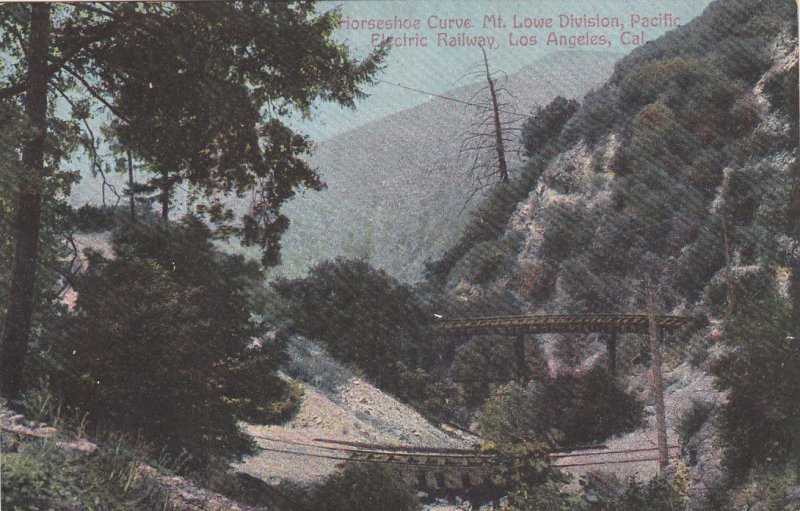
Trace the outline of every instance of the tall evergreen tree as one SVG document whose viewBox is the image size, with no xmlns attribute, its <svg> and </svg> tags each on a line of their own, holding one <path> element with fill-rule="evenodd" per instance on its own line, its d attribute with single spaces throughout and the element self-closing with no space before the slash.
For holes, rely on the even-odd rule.
<svg viewBox="0 0 800 511">
<path fill-rule="evenodd" d="M 2 101 L 24 101 L 29 127 L 22 144 L 26 178 L 18 193 L 15 217 L 15 254 L 10 297 L 0 349 L 0 392 L 8 397 L 19 393 L 25 349 L 30 329 L 42 196 L 41 181 L 46 171 L 43 157 L 49 132 L 48 101 L 56 94 L 90 98 L 114 119 L 108 132 L 156 175 L 148 185 L 158 193 L 165 218 L 176 186 L 185 181 L 198 190 L 197 211 L 222 228 L 222 234 L 238 234 L 245 245 L 261 245 L 264 265 L 277 263 L 280 237 L 289 224 L 280 207 L 301 186 L 321 188 L 319 177 L 300 158 L 309 148 L 308 140 L 285 125 L 282 119 L 293 112 L 308 116 L 314 99 L 323 99 L 350 106 L 381 67 L 386 48 L 382 47 L 359 62 L 331 36 L 338 23 L 338 12 L 317 13 L 313 2 L 140 3 L 111 4 L 107 3 L 5 5 L 0 8 L 0 25 L 5 28 L 0 48 L 8 57 L 0 83 Z M 224 204 L 224 197 L 232 195 L 252 197 L 250 210 L 237 219 Z"/>
</svg>

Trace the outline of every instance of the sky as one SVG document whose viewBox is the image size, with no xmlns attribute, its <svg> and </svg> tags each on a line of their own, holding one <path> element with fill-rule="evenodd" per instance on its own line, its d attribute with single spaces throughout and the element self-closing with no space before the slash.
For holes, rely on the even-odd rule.
<svg viewBox="0 0 800 511">
<path fill-rule="evenodd" d="M 631 15 L 640 16 L 639 25 L 649 20 L 661 23 L 678 20 L 682 25 L 701 13 L 711 0 L 629 0 L 537 1 L 441 0 L 421 1 L 362 0 L 358 1 L 319 1 L 319 12 L 337 9 L 350 24 L 341 26 L 334 38 L 349 47 L 354 57 L 362 58 L 372 51 L 375 34 L 407 39 L 412 44 L 391 48 L 379 82 L 363 89 L 369 96 L 358 101 L 354 110 L 318 101 L 310 119 L 292 118 L 287 123 L 316 143 L 429 100 L 431 95 L 397 87 L 402 86 L 439 94 L 476 80 L 467 72 L 482 57 L 478 46 L 451 46 L 439 44 L 439 34 L 443 33 L 448 38 L 493 38 L 487 52 L 492 69 L 511 74 L 551 53 L 561 51 L 608 51 L 622 56 L 647 40 L 654 39 L 673 27 L 631 26 Z M 81 182 L 73 187 L 70 202 L 77 206 L 87 203 L 100 204 L 100 180 L 89 172 L 88 156 L 77 152 L 72 161 L 76 168 L 84 169 Z M 621 25 L 605 28 L 560 27 L 562 16 L 608 20 L 616 18 Z M 608 44 L 578 45 L 573 48 L 547 43 L 550 32 L 565 38 L 582 36 L 605 37 Z M 413 23 L 418 19 L 419 27 L 385 29 L 375 27 L 382 19 L 395 22 L 395 18 Z M 520 25 L 552 17 L 552 28 L 526 28 Z M 112 175 L 112 179 L 120 189 L 124 188 L 122 176 Z M 491 23 L 490 16 L 501 17 L 496 23 Z M 427 46 L 421 46 L 421 38 L 426 38 Z M 449 27 L 441 28 L 439 23 L 450 23 Z M 642 37 L 642 41 L 632 41 L 633 36 Z M 632 44 L 622 44 L 624 36 Z M 467 19 L 472 26 L 466 28 Z"/>
<path fill-rule="evenodd" d="M 336 31 L 336 38 L 346 44 L 355 56 L 362 57 L 372 50 L 373 34 L 384 34 L 412 38 L 409 46 L 391 48 L 381 80 L 436 93 L 441 93 L 474 80 L 464 73 L 482 57 L 477 46 L 448 47 L 439 44 L 438 34 L 495 37 L 494 48 L 487 52 L 493 68 L 510 74 L 552 52 L 571 49 L 546 43 L 550 32 L 565 36 L 586 34 L 606 36 L 611 45 L 579 46 L 575 50 L 607 51 L 623 55 L 637 46 L 632 39 L 643 32 L 646 40 L 653 40 L 672 27 L 643 27 L 645 17 L 669 26 L 669 16 L 684 24 L 701 13 L 710 2 L 706 0 L 654 1 L 563 1 L 542 0 L 538 1 L 439 0 L 435 1 L 324 1 L 319 3 L 319 11 L 339 9 L 344 19 L 352 22 Z M 363 124 L 416 105 L 429 99 L 428 95 L 380 82 L 365 91 L 371 96 L 358 102 L 355 111 L 328 104 L 318 104 L 313 120 L 294 123 L 316 141 L 320 141 Z M 561 15 L 578 17 L 598 15 L 602 18 L 618 18 L 623 28 L 592 29 L 560 27 Z M 395 19 L 420 20 L 420 28 L 384 30 L 356 25 L 353 21 Z M 521 28 L 526 19 L 553 18 L 553 28 Z M 484 25 L 484 16 L 500 16 L 506 27 Z M 463 26 L 439 29 L 440 20 L 450 20 Z M 428 47 L 414 45 L 414 35 L 427 38 Z M 510 37 L 519 45 L 536 37 L 536 45 L 511 46 Z M 639 15 L 638 26 L 631 27 L 631 15 Z M 473 28 L 463 28 L 464 19 L 471 19 Z M 623 31 L 628 44 L 622 44 Z M 515 15 L 518 28 L 514 27 Z"/>
</svg>

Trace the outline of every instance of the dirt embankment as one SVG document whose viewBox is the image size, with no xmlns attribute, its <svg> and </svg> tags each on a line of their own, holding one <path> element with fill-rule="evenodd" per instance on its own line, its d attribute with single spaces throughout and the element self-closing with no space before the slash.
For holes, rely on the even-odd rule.
<svg viewBox="0 0 800 511">
<path fill-rule="evenodd" d="M 245 425 L 246 431 L 252 435 L 263 449 L 260 453 L 246 459 L 234 468 L 273 484 L 285 482 L 307 486 L 318 483 L 331 474 L 341 462 L 342 453 L 320 439 L 354 442 L 441 447 L 468 448 L 478 439 L 462 432 L 448 431 L 430 422 L 412 408 L 380 390 L 347 368 L 337 362 L 323 349 L 311 341 L 295 337 L 288 347 L 289 360 L 284 375 L 304 384 L 304 399 L 299 411 L 291 421 L 279 426 Z"/>
</svg>

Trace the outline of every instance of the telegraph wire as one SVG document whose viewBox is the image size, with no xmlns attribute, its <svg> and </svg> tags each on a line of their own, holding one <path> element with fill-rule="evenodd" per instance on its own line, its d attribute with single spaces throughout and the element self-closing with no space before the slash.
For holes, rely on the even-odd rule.
<svg viewBox="0 0 800 511">
<path fill-rule="evenodd" d="M 488 110 L 492 109 L 489 106 L 471 102 L 423 90 L 393 82 L 388 81 L 381 79 L 376 79 L 376 81 L 411 91 L 420 93 L 469 106 L 473 106 L 479 108 Z M 508 115 L 516 116 L 521 119 L 525 119 L 531 116 L 526 114 L 521 114 L 517 112 L 512 112 L 504 110 L 497 110 L 501 113 Z"/>
</svg>

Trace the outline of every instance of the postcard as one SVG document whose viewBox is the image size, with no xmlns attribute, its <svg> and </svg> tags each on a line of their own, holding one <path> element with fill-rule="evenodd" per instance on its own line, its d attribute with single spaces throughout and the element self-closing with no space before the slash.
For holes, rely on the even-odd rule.
<svg viewBox="0 0 800 511">
<path fill-rule="evenodd" d="M 220 1 L 0 2 L 0 509 L 12 510 L 542 511 L 800 509 L 800 190 L 798 87 L 798 4 L 792 0 L 466 1 Z"/>
</svg>

